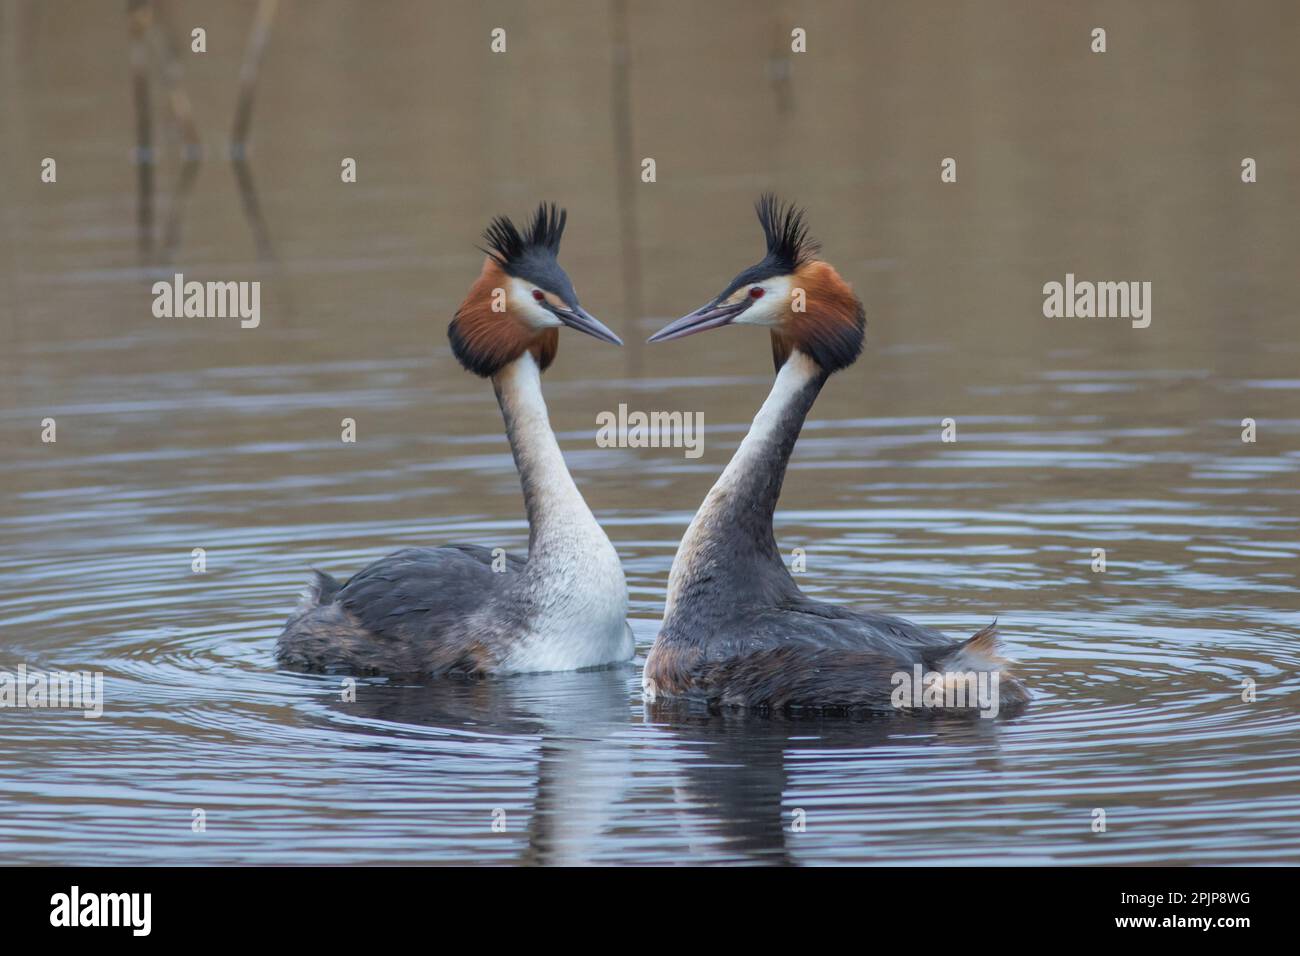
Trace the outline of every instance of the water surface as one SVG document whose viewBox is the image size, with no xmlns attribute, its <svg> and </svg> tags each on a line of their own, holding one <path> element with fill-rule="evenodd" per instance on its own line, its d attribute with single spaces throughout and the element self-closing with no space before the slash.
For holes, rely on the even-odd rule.
<svg viewBox="0 0 1300 956">
<path fill-rule="evenodd" d="M 128 27 L 118 4 L 0 2 L 4 193 L 0 205 L 0 668 L 101 670 L 107 698 L 102 718 L 52 710 L 0 711 L 0 857 L 19 863 L 683 863 L 1300 863 L 1300 480 L 1300 348 L 1297 344 L 1297 11 L 1256 3 L 1249 17 L 1209 3 L 1055 11 L 1033 4 L 929 5 L 584 4 L 545 11 L 502 4 L 281 4 L 259 83 L 247 166 L 227 161 L 239 67 L 255 4 L 174 4 L 173 27 L 207 26 L 210 52 L 182 60 L 204 158 L 188 170 L 154 72 L 156 173 L 142 242 Z M 706 300 L 760 252 L 749 203 L 765 187 L 804 202 L 829 256 L 868 302 L 869 349 L 822 394 L 794 454 L 776 526 L 782 550 L 805 549 L 804 589 L 822 599 L 876 606 L 963 637 L 996 617 L 1036 702 L 1005 721 L 780 721 L 646 709 L 638 689 L 673 554 L 692 512 L 741 439 L 771 380 L 767 342 L 752 328 L 642 348 L 648 332 Z M 625 561 L 638 660 L 608 671 L 414 687 L 363 678 L 347 703 L 339 679 L 279 671 L 272 645 L 311 565 L 343 576 L 397 547 L 465 541 L 522 551 L 528 542 L 518 484 L 490 388 L 454 365 L 444 326 L 479 265 L 476 235 L 493 213 L 522 214 L 541 197 L 570 208 L 563 258 L 588 308 L 629 340 L 623 351 L 567 334 L 545 387 L 572 473 Z M 262 281 L 262 324 L 153 318 L 151 282 L 179 271 L 188 277 Z M 1153 282 L 1153 323 L 1043 319 L 1041 285 L 1065 276 Z M 629 407 L 703 412 L 706 451 L 597 448 L 596 412 Z M 1104 58 L 1087 53 L 1087 29 L 1103 14 L 1112 46 Z M 792 18 L 810 31 L 807 55 L 784 54 Z M 508 54 L 487 52 L 488 30 L 508 27 Z M 959 158 L 958 184 L 938 183 L 942 157 Z M 58 157 L 58 184 L 38 182 L 42 157 Z M 1244 155 L 1260 159 L 1260 182 L 1239 182 Z M 658 182 L 639 182 L 641 157 L 657 158 Z M 358 183 L 339 183 L 344 156 L 358 159 Z M 340 442 L 341 419 L 356 419 L 358 442 Z M 40 442 L 42 419 L 57 420 L 57 443 Z M 1242 418 L 1257 420 L 1258 441 L 1241 442 Z"/>
</svg>

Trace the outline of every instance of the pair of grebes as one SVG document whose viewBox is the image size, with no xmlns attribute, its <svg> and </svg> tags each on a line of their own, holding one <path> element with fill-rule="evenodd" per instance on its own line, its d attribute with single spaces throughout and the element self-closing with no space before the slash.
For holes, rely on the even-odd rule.
<svg viewBox="0 0 1300 956">
<path fill-rule="evenodd" d="M 897 709 L 892 696 L 899 672 L 996 675 L 1003 706 L 1027 700 L 1028 694 L 1000 654 L 994 625 L 961 642 L 898 617 L 812 600 L 798 589 L 777 548 L 772 521 L 789 458 L 810 408 L 831 375 L 855 362 L 862 349 L 866 319 L 861 301 L 832 266 L 820 258 L 801 211 L 766 195 L 755 206 L 766 242 L 766 256 L 737 275 L 711 302 L 662 328 L 649 341 L 662 342 L 729 325 L 758 325 L 770 333 L 776 380 L 743 441 L 696 513 L 671 565 L 662 626 L 646 660 L 642 681 L 646 699 L 685 699 L 717 708 L 770 712 L 883 712 Z M 279 639 L 276 655 L 287 666 L 334 673 L 410 676 L 475 677 L 587 668 L 627 661 L 634 655 L 626 585 L 619 557 L 573 481 L 549 423 L 540 376 L 556 358 L 560 328 L 570 328 L 619 346 L 622 340 L 584 309 L 557 258 L 567 214 L 543 203 L 523 232 L 505 217 L 495 218 L 484 234 L 487 259 L 448 328 L 452 352 L 464 368 L 492 382 L 521 481 L 529 526 L 528 557 L 508 556 L 505 574 L 493 567 L 493 551 L 473 544 L 402 550 L 376 561 L 343 583 L 318 571 Z"/>
</svg>

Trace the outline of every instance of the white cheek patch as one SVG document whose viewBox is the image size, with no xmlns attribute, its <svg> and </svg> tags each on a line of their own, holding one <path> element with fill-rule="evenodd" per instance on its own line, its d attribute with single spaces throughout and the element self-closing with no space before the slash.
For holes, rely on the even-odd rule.
<svg viewBox="0 0 1300 956">
<path fill-rule="evenodd" d="M 766 280 L 758 285 L 764 290 L 764 295 L 758 299 L 735 319 L 735 324 L 746 324 L 762 326 L 776 326 L 783 322 L 791 307 L 792 283 L 790 276 L 779 276 Z M 748 296 L 751 286 L 743 293 Z"/>
<path fill-rule="evenodd" d="M 558 327 L 561 323 L 557 317 L 543 306 L 541 302 L 536 301 L 533 295 L 534 286 L 516 277 L 510 277 L 507 286 L 507 300 L 508 306 L 515 316 L 529 326 L 536 329 Z"/>
</svg>

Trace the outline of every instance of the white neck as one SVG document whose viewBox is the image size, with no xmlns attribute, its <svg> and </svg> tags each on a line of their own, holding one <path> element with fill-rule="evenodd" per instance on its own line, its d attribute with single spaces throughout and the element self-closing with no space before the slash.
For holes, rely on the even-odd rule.
<svg viewBox="0 0 1300 956">
<path fill-rule="evenodd" d="M 570 475 L 550 424 L 541 388 L 541 373 L 531 353 L 525 352 L 521 357 L 504 368 L 493 379 L 506 423 L 507 432 L 522 483 L 530 528 L 530 556 L 541 544 L 556 543 L 594 532 L 604 538 L 603 533 Z"/>
<path fill-rule="evenodd" d="M 626 622 L 627 596 L 625 580 L 617 553 L 591 512 L 568 471 L 549 421 L 541 390 L 540 371 L 531 353 L 526 353 L 492 377 L 521 479 L 530 529 L 529 556 L 523 576 L 512 592 L 530 623 L 531 635 L 516 646 L 503 668 L 516 671 L 566 670 L 631 658 L 634 649 Z"/>
<path fill-rule="evenodd" d="M 807 386 L 823 374 L 819 366 L 809 357 L 802 352 L 794 350 L 778 372 L 772 388 L 754 418 L 750 428 L 732 458 L 707 496 L 700 512 L 728 497 L 730 490 L 738 485 L 742 476 L 769 465 L 772 445 L 781 437 L 778 433 L 786 425 L 787 409 L 798 400 Z"/>
</svg>

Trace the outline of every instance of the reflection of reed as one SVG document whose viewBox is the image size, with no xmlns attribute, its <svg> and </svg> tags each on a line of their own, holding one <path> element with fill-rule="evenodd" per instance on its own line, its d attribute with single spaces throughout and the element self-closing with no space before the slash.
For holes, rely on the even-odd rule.
<svg viewBox="0 0 1300 956">
<path fill-rule="evenodd" d="M 137 217 L 138 244 L 142 260 L 151 261 L 154 251 L 154 194 L 158 153 L 155 149 L 150 78 L 150 67 L 155 58 L 161 63 L 160 73 L 170 115 L 179 131 L 182 147 L 182 164 L 169 199 L 168 217 L 164 224 L 160 262 L 171 262 L 179 245 L 185 207 L 199 170 L 201 158 L 201 143 L 190 99 L 182 84 L 182 70 L 178 44 L 164 5 L 147 0 L 128 0 L 127 9 L 131 40 L 131 61 L 133 96 L 136 119 Z"/>
<path fill-rule="evenodd" d="M 192 103 L 182 83 L 181 49 L 170 21 L 166 4 L 152 0 L 127 0 L 130 33 L 133 99 L 136 116 L 137 226 L 141 258 L 147 262 L 154 258 L 155 207 L 154 194 L 158 153 L 154 150 L 150 66 L 156 58 L 170 115 L 180 134 L 182 164 L 170 195 L 157 260 L 162 263 L 172 263 L 179 249 L 187 202 L 197 178 L 202 158 L 201 142 Z M 278 0 L 260 0 L 250 32 L 241 69 L 230 155 L 242 207 L 261 263 L 277 263 L 247 156 L 247 144 L 260 69 L 278 6 Z"/>
<path fill-rule="evenodd" d="M 153 102 L 149 84 L 149 69 L 154 51 L 162 64 L 160 72 L 170 115 L 181 136 L 181 166 L 170 197 L 168 216 L 162 230 L 161 262 L 171 261 L 181 241 L 181 225 L 185 217 L 186 202 L 198 175 L 202 148 L 190 98 L 181 83 L 182 71 L 178 44 L 165 5 L 152 3 L 148 0 L 127 0 L 126 15 L 131 37 L 131 99 L 135 105 L 136 229 L 141 259 L 148 261 L 153 255 L 153 190 L 158 154 L 153 145 Z"/>
<path fill-rule="evenodd" d="M 636 214 L 636 187 L 639 182 L 639 167 L 634 158 L 632 138 L 629 48 L 627 34 L 627 0 L 611 0 L 613 87 L 612 103 L 615 169 L 625 311 L 628 330 L 626 356 L 628 375 L 636 375 L 640 372 L 643 337 L 636 327 L 642 318 L 642 292 L 640 266 L 639 233 Z"/>
<path fill-rule="evenodd" d="M 201 156 L 201 142 L 195 121 L 192 103 L 181 81 L 183 73 L 180 56 L 181 47 L 177 40 L 168 5 L 158 4 L 156 17 L 158 29 L 154 31 L 160 60 L 162 64 L 161 75 L 172 117 L 180 131 L 182 142 L 182 158 L 186 161 L 198 161 Z"/>
<path fill-rule="evenodd" d="M 239 77 L 239 91 L 236 107 L 236 112 L 231 141 L 231 160 L 243 160 L 261 64 L 265 48 L 269 40 L 279 0 L 260 0 L 250 32 Z"/>
<path fill-rule="evenodd" d="M 137 232 L 141 258 L 147 261 L 152 251 L 153 183 L 153 171 L 156 160 L 152 148 L 152 116 L 149 81 L 149 56 L 147 35 L 152 23 L 152 13 L 147 0 L 128 0 L 128 20 L 131 37 L 130 60 L 131 64 L 133 97 L 136 121 L 137 211 Z"/>
<path fill-rule="evenodd" d="M 767 61 L 766 72 L 772 87 L 777 112 L 784 117 L 793 113 L 795 108 L 792 77 L 791 39 L 790 26 L 799 22 L 796 10 L 783 5 L 780 9 L 773 9 L 771 13 L 773 34 L 773 50 Z"/>
<path fill-rule="evenodd" d="M 167 219 L 164 225 L 163 236 L 159 259 L 162 264 L 169 264 L 174 261 L 180 242 L 185 209 L 200 167 L 200 161 L 196 156 L 185 158 L 178 173 L 176 183 L 170 197 Z"/>
<path fill-rule="evenodd" d="M 159 4 L 157 8 L 157 28 L 152 32 L 156 39 L 162 79 L 172 120 L 180 132 L 182 147 L 181 152 L 182 164 L 170 196 L 167 217 L 163 227 L 162 245 L 158 260 L 166 265 L 172 262 L 179 247 L 186 206 L 199 172 L 202 155 L 201 139 L 195 121 L 192 103 L 182 84 L 183 72 L 176 32 L 166 4 Z"/>
<path fill-rule="evenodd" d="M 259 261 L 277 263 L 258 197 L 251 168 L 247 161 L 247 140 L 263 54 L 269 40 L 279 0 L 260 0 L 250 32 L 239 77 L 239 90 L 230 148 L 232 167 L 238 185 L 242 205 L 255 241 Z"/>
<path fill-rule="evenodd" d="M 262 212 L 250 166 L 244 158 L 232 158 L 232 167 L 239 189 L 242 207 L 251 229 L 256 246 L 259 261 L 276 266 L 278 264 Z"/>
</svg>

